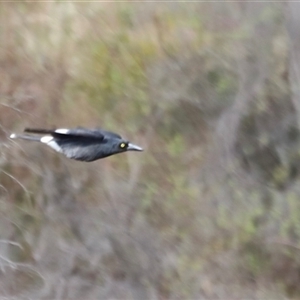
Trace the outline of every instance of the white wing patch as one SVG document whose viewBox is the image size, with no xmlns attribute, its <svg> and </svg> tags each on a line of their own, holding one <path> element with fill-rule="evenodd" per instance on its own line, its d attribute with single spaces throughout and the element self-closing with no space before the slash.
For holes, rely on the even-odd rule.
<svg viewBox="0 0 300 300">
<path fill-rule="evenodd" d="M 53 149 L 58 152 L 62 152 L 62 151 L 61 147 L 57 144 L 52 136 L 43 136 L 40 141 L 43 143 L 47 144 L 47 145 Z"/>
<path fill-rule="evenodd" d="M 41 142 L 47 144 L 54 139 L 53 138 L 52 136 L 43 136 L 40 140 Z"/>
<path fill-rule="evenodd" d="M 60 129 L 56 129 L 55 132 L 58 133 L 62 134 L 66 134 L 71 130 L 62 128 Z"/>
</svg>

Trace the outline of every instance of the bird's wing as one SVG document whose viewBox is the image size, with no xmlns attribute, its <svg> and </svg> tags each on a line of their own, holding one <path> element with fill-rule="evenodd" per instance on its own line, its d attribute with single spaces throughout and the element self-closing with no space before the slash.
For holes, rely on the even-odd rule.
<svg viewBox="0 0 300 300">
<path fill-rule="evenodd" d="M 56 138 L 64 139 L 65 138 L 85 138 L 101 140 L 104 139 L 104 134 L 99 130 L 88 129 L 80 127 L 72 129 L 54 129 L 50 130 L 46 129 L 39 129 L 27 128 L 23 131 L 38 134 L 48 134 Z"/>
</svg>

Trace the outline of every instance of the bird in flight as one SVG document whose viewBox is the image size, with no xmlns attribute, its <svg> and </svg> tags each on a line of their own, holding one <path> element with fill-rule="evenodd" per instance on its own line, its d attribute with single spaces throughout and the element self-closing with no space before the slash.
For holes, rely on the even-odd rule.
<svg viewBox="0 0 300 300">
<path fill-rule="evenodd" d="M 144 151 L 141 147 L 135 145 L 124 139 L 118 134 L 100 129 L 88 129 L 80 127 L 70 129 L 56 129 L 52 130 L 44 129 L 37 129 L 27 128 L 23 131 L 28 134 L 16 134 L 14 133 L 10 135 L 10 139 L 20 139 L 40 142 L 45 144 L 69 158 L 81 161 L 91 162 L 96 160 L 116 154 L 128 151 Z"/>
</svg>

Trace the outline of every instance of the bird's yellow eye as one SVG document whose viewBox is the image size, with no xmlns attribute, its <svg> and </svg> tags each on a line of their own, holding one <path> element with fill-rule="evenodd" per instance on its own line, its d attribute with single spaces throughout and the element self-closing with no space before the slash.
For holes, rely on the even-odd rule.
<svg viewBox="0 0 300 300">
<path fill-rule="evenodd" d="M 120 146 L 120 148 L 124 149 L 126 145 L 125 143 L 121 143 Z"/>
</svg>

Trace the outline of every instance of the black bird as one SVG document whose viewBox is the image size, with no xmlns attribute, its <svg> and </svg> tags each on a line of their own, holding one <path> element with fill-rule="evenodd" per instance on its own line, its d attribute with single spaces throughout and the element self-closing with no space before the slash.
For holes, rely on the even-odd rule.
<svg viewBox="0 0 300 300">
<path fill-rule="evenodd" d="M 11 134 L 10 138 L 15 139 L 17 138 L 27 140 L 40 142 L 46 144 L 58 152 L 63 153 L 66 157 L 77 160 L 89 162 L 116 154 L 128 151 L 144 151 L 141 147 L 135 145 L 124 139 L 118 134 L 100 129 L 88 129 L 80 127 L 72 129 L 56 129 L 52 130 L 42 129 L 35 129 L 27 128 L 23 131 L 32 134 Z"/>
</svg>

